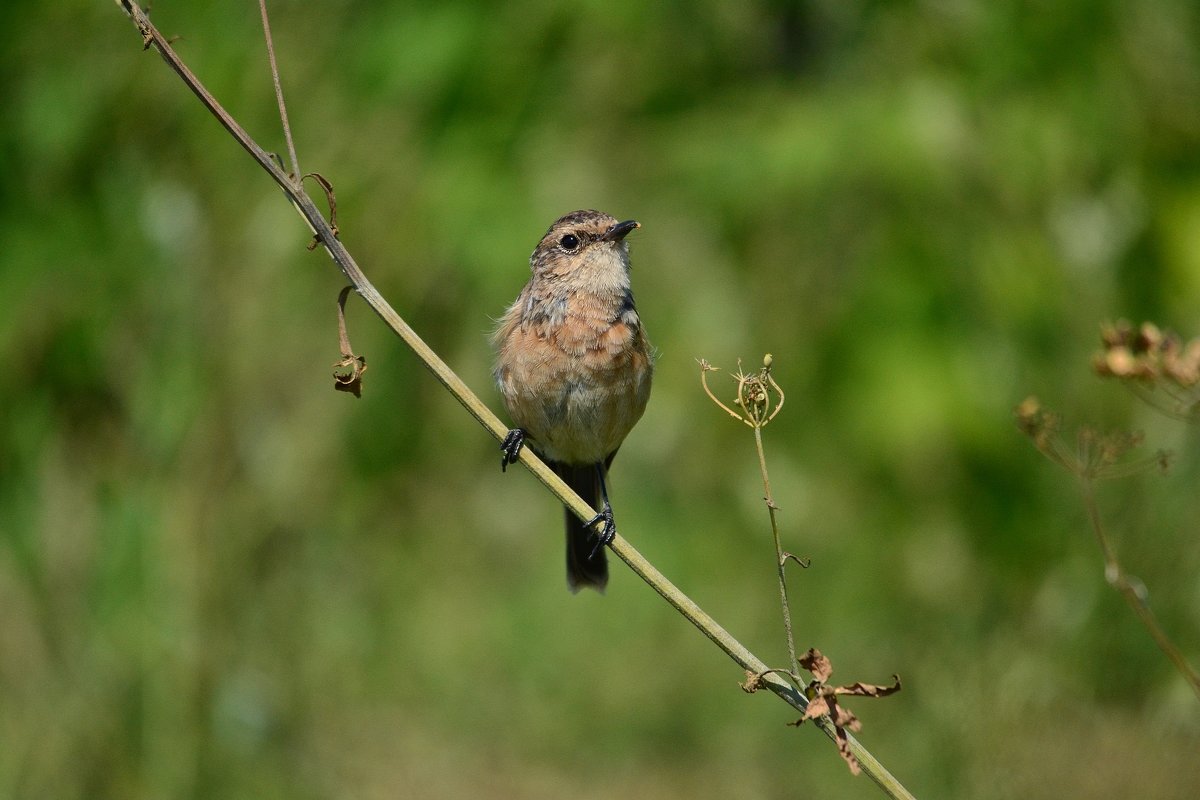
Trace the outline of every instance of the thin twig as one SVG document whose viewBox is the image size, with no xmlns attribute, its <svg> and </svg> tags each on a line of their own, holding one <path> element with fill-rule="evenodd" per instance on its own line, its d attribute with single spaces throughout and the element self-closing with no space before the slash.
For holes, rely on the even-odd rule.
<svg viewBox="0 0 1200 800">
<path fill-rule="evenodd" d="M 751 427 L 754 432 L 761 477 L 764 488 L 764 498 L 769 514 L 776 558 L 777 577 L 790 666 L 792 675 L 798 674 L 800 666 L 796 652 L 786 580 L 786 563 L 789 556 L 806 568 L 808 564 L 783 551 L 776 513 L 778 508 L 772 496 L 761 430 L 773 420 L 785 403 L 785 393 L 772 376 L 773 356 L 769 353 L 763 357 L 763 366 L 757 373 L 743 373 L 739 359 L 737 373 L 732 376 L 737 383 L 736 404 L 745 414 L 734 411 L 719 400 L 707 385 L 707 372 L 718 371 L 704 359 L 698 359 L 701 369 L 701 379 L 704 390 L 712 401 L 732 416 Z M 772 392 L 776 399 L 772 409 Z"/>
<path fill-rule="evenodd" d="M 1153 466 L 1165 469 L 1171 454 L 1161 451 L 1148 458 L 1122 460 L 1123 455 L 1141 442 L 1141 433 L 1129 433 L 1101 436 L 1087 427 L 1078 432 L 1073 450 L 1060 434 L 1061 417 L 1043 408 L 1037 398 L 1030 396 L 1017 406 L 1015 414 L 1019 430 L 1030 438 L 1040 453 L 1079 478 L 1086 515 L 1105 562 L 1105 578 L 1109 585 L 1120 592 L 1159 647 L 1189 684 L 1200 700 L 1200 676 L 1158 623 L 1149 605 L 1147 589 L 1141 581 L 1125 572 L 1104 530 L 1094 490 L 1095 481 L 1127 476 Z"/>
<path fill-rule="evenodd" d="M 719 368 L 713 367 L 704 359 L 696 359 L 701 368 L 701 374 L 702 386 L 707 395 L 716 405 L 722 409 L 732 417 L 748 425 L 753 425 L 750 421 L 718 399 L 707 383 L 707 372 L 719 371 Z"/>
<path fill-rule="evenodd" d="M 369 281 L 331 229 L 310 197 L 294 183 L 213 97 L 183 63 L 138 4 L 125 0 L 117 0 L 118 5 L 134 20 L 146 48 L 153 46 L 164 60 L 239 143 L 280 186 L 336 264 L 375 313 L 409 346 L 436 378 L 497 441 L 501 441 L 509 430 L 395 311 Z M 641 578 L 742 668 L 755 673 L 766 673 L 769 668 L 657 570 L 619 533 L 609 548 Z M 520 454 L 521 463 L 581 520 L 590 519 L 596 512 L 526 447 Z M 858 741 L 852 738 L 849 744 L 868 776 L 892 798 L 912 798 L 911 793 Z M 783 679 L 771 674 L 762 679 L 763 686 L 803 713 L 809 703 L 801 691 Z M 822 719 L 817 726 L 833 740 L 837 734 L 832 723 Z"/>
<path fill-rule="evenodd" d="M 1137 578 L 1124 570 L 1103 528 L 1094 492 L 1093 479 L 1083 474 L 1080 479 L 1085 508 L 1091 527 L 1104 558 L 1106 581 L 1120 593 L 1159 647 L 1189 684 L 1196 696 L 1200 700 L 1200 676 L 1173 642 L 1159 624 L 1149 604 L 1145 585 Z"/>
<path fill-rule="evenodd" d="M 777 506 L 773 500 L 763 446 L 761 426 L 754 426 L 754 432 L 761 476 L 764 485 L 765 499 L 769 514 L 776 555 L 777 576 L 791 672 L 794 675 L 799 673 L 799 665 L 794 638 L 786 580 L 786 559 L 782 546 L 777 520 Z"/>
<path fill-rule="evenodd" d="M 273 43 L 266 6 L 266 0 L 259 0 L 265 42 L 268 55 L 271 73 L 282 125 L 291 165 L 291 174 L 296 181 L 300 181 L 300 169 L 291 131 L 274 50 Z"/>
</svg>

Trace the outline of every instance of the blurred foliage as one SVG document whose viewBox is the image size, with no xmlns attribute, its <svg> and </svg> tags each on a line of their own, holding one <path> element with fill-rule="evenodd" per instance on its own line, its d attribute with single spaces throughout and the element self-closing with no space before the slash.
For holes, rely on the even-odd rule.
<svg viewBox="0 0 1200 800">
<path fill-rule="evenodd" d="M 1194 663 L 1200 659 L 1200 547 L 1195 536 L 1198 430 L 1162 417 L 1088 371 L 1103 320 L 1147 318 L 1191 336 L 1200 331 L 1200 7 L 1190 0 L 999 2 L 399 3 L 272 3 L 274 33 L 302 166 L 334 181 L 344 240 L 380 289 L 430 343 L 493 405 L 486 333 L 525 280 L 528 253 L 553 218 L 590 206 L 644 223 L 632 240 L 638 303 L 660 355 L 652 404 L 617 460 L 612 489 L 623 533 L 721 622 L 767 660 L 783 659 L 770 542 L 749 432 L 712 407 L 699 388 L 697 356 L 729 369 L 772 352 L 788 406 L 765 436 L 786 545 L 814 563 L 792 577 L 799 647 L 819 646 L 848 678 L 882 682 L 900 672 L 906 690 L 862 709 L 865 743 L 919 796 L 1192 798 L 1200 791 L 1200 720 L 1194 698 L 1104 579 L 1073 480 L 1041 458 L 1015 430 L 1010 409 L 1031 392 L 1079 423 L 1146 431 L 1147 446 L 1177 451 L 1173 471 L 1106 484 L 1099 502 L 1126 566 L 1149 584 L 1156 613 Z M 371 364 L 362 401 L 332 390 L 339 277 L 278 193 L 141 41 L 113 4 L 68 2 L 28 6 L 0 32 L 1 208 L 0 425 L 0 797 L 178 797 L 878 797 L 873 784 L 849 777 L 831 746 L 771 698 L 741 694 L 739 671 L 620 566 L 605 597 L 564 590 L 559 509 L 524 471 L 501 475 L 493 443 L 360 304 L 350 303 L 351 339 Z M 265 147 L 283 151 L 255 4 L 158 2 L 153 17 L 198 75 Z"/>
</svg>

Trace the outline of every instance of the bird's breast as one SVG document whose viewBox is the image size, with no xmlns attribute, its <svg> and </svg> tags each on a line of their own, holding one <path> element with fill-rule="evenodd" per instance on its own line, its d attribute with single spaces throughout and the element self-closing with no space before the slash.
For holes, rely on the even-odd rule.
<svg viewBox="0 0 1200 800">
<path fill-rule="evenodd" d="M 595 463 L 614 451 L 642 415 L 648 400 L 652 373 L 650 350 L 631 298 L 601 298 L 578 293 L 565 299 L 565 313 L 552 323 L 550 315 L 514 320 L 498 333 L 499 357 L 495 374 L 505 403 L 515 422 L 534 438 L 537 449 L 547 458 L 573 464 Z"/>
</svg>

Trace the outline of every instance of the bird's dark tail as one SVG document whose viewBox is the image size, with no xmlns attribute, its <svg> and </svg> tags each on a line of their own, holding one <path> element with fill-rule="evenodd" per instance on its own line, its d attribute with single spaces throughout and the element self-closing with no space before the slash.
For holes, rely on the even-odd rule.
<svg viewBox="0 0 1200 800">
<path fill-rule="evenodd" d="M 570 510 L 564 507 L 565 516 L 567 577 L 568 587 L 573 594 L 583 586 L 603 591 L 608 581 L 607 559 L 603 547 L 598 548 L 594 529 L 585 526 Z M 601 502 L 601 491 L 596 465 L 577 466 L 553 463 L 552 467 L 558 475 L 592 507 L 597 508 Z"/>
</svg>

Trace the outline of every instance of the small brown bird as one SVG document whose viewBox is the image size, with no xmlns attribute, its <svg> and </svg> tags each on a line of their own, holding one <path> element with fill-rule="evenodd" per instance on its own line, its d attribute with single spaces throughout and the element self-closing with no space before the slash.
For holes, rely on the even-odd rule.
<svg viewBox="0 0 1200 800">
<path fill-rule="evenodd" d="M 572 593 L 585 585 L 602 591 L 609 577 L 603 547 L 613 540 L 616 530 L 606 488 L 605 476 L 621 443 L 645 411 L 651 387 L 652 357 L 631 292 L 627 234 L 641 226 L 635 220 L 623 221 L 594 210 L 578 210 L 556 220 L 531 255 L 532 278 L 503 317 L 492 339 L 498 354 L 494 375 L 505 405 L 516 426 L 502 442 L 502 469 L 516 461 L 525 442 L 570 486 L 595 508 L 602 501 L 602 509 L 586 524 L 566 509 L 567 579 Z M 599 524 L 594 535 L 588 530 Z"/>
</svg>

